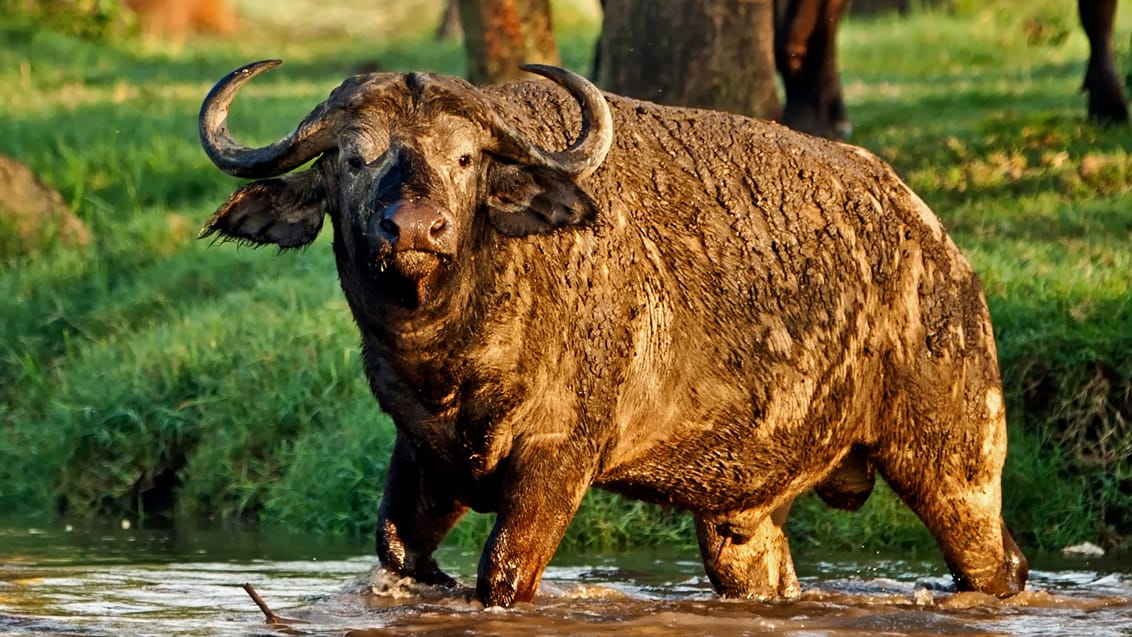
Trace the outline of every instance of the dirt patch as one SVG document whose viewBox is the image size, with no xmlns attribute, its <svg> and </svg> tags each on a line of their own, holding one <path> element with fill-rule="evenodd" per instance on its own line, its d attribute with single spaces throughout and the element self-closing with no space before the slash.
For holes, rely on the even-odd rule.
<svg viewBox="0 0 1132 637">
<path fill-rule="evenodd" d="M 37 252 L 55 244 L 70 246 L 84 246 L 90 243 L 91 235 L 83 223 L 66 205 L 61 195 L 36 176 L 26 165 L 5 156 L 0 156 L 0 260 Z"/>
</svg>

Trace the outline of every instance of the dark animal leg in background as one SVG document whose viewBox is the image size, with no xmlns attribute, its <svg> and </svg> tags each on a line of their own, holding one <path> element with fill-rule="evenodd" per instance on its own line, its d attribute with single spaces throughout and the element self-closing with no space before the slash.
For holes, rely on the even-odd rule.
<svg viewBox="0 0 1132 637">
<path fill-rule="evenodd" d="M 849 138 L 852 128 L 845 109 L 836 55 L 836 38 L 838 25 L 847 3 L 846 0 L 778 0 L 779 14 L 776 30 L 776 64 L 783 79 L 786 96 L 782 122 L 794 129 L 826 137 Z"/>
<path fill-rule="evenodd" d="M 407 576 L 429 585 L 455 586 L 456 582 L 439 568 L 432 555 L 439 543 L 466 510 L 454 497 L 441 478 L 425 484 L 426 480 L 437 473 L 422 468 L 413 456 L 411 445 L 398 433 L 388 472 L 387 483 L 378 517 L 376 532 L 376 551 L 382 566 L 400 576 Z"/>
<path fill-rule="evenodd" d="M 446 0 L 445 7 L 434 36 L 435 40 L 441 41 L 462 36 L 462 28 L 459 13 L 459 3 L 455 0 Z"/>
<path fill-rule="evenodd" d="M 723 597 L 768 600 L 798 597 L 800 589 L 790 553 L 787 539 L 783 529 L 791 505 L 787 503 L 769 515 L 754 512 L 737 514 L 722 521 L 696 516 L 695 521 L 698 542 L 706 571 L 715 590 Z"/>
<path fill-rule="evenodd" d="M 1116 69 L 1113 39 L 1113 28 L 1118 0 L 1078 0 L 1080 21 L 1090 43 L 1090 54 L 1083 87 L 1088 93 L 1088 111 L 1090 119 L 1103 124 L 1116 123 L 1127 123 L 1129 119 L 1128 103 L 1122 82 Z"/>
</svg>

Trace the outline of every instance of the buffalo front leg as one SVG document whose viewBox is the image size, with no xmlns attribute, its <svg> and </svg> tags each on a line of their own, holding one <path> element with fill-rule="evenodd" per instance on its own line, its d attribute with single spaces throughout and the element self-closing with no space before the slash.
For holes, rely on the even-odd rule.
<svg viewBox="0 0 1132 637">
<path fill-rule="evenodd" d="M 801 592 L 783 528 L 792 503 L 786 503 L 768 515 L 762 512 L 748 511 L 720 518 L 707 518 L 697 515 L 695 521 L 698 543 L 708 576 L 718 594 L 724 597 L 766 600 L 796 598 Z"/>
<path fill-rule="evenodd" d="M 376 532 L 376 551 L 383 568 L 401 577 L 410 577 L 428 585 L 454 586 L 456 582 L 439 568 L 432 555 L 443 538 L 467 509 L 456 498 L 451 485 L 436 477 L 443 474 L 438 471 L 431 471 L 417 459 L 411 445 L 398 433 L 389 467 L 385 489 L 379 511 Z"/>
<path fill-rule="evenodd" d="M 532 461 L 522 462 L 510 470 L 504 482 L 504 490 L 493 529 L 488 539 L 479 564 L 477 584 L 477 598 L 486 606 L 508 607 L 518 602 L 532 601 L 544 570 L 553 556 L 590 483 L 592 472 L 590 461 L 563 449 L 539 449 L 533 453 L 519 453 L 517 457 L 538 456 Z"/>
</svg>

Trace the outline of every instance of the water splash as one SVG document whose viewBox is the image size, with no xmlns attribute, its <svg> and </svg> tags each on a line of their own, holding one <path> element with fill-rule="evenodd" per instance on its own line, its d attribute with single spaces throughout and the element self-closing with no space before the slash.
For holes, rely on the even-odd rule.
<svg viewBox="0 0 1132 637">
<path fill-rule="evenodd" d="M 1029 592 L 1004 600 L 969 593 L 955 594 L 942 564 L 857 554 L 842 556 L 798 556 L 804 592 L 799 600 L 779 604 L 717 599 L 694 555 L 659 551 L 602 556 L 559 556 L 546 573 L 536 602 L 506 610 L 482 608 L 472 594 L 477 554 L 448 548 L 437 557 L 465 586 L 454 589 L 428 587 L 378 571 L 363 545 L 320 545 L 305 537 L 296 542 L 266 542 L 228 533 L 190 538 L 162 538 L 141 532 L 61 532 L 0 529 L 0 632 L 12 635 L 329 635 L 368 637 L 405 634 L 528 637 L 535 635 L 759 635 L 826 636 L 1015 635 L 1086 634 L 1092 637 L 1129 637 L 1132 612 L 1132 562 L 1036 561 Z M 299 622 L 271 626 L 240 587 L 250 580 L 275 613 Z"/>
</svg>

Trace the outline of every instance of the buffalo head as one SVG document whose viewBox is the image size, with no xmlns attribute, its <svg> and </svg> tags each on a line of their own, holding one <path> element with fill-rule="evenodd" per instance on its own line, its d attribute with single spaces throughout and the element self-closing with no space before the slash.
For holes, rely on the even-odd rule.
<svg viewBox="0 0 1132 637">
<path fill-rule="evenodd" d="M 359 75 L 345 81 L 307 115 L 291 133 L 273 144 L 253 149 L 234 140 L 227 128 L 228 109 L 236 93 L 249 80 L 280 63 L 264 60 L 236 70 L 217 83 L 202 104 L 199 121 L 201 144 L 215 165 L 232 176 L 259 179 L 238 189 L 203 226 L 201 237 L 217 234 L 228 239 L 289 248 L 307 245 L 317 236 L 326 213 L 332 218 L 340 277 L 357 312 L 362 301 L 413 309 L 436 300 L 447 279 L 463 267 L 461 258 L 494 233 L 514 237 L 548 232 L 561 227 L 586 223 L 596 212 L 595 204 L 577 184 L 600 166 L 612 143 L 612 121 L 609 107 L 600 91 L 580 76 L 555 67 L 528 65 L 523 69 L 547 77 L 565 88 L 581 106 L 582 131 L 565 150 L 550 150 L 532 143 L 479 89 L 457 78 L 420 73 Z M 316 158 L 307 171 L 281 176 Z M 350 293 L 351 288 L 371 290 L 364 295 Z"/>
</svg>

